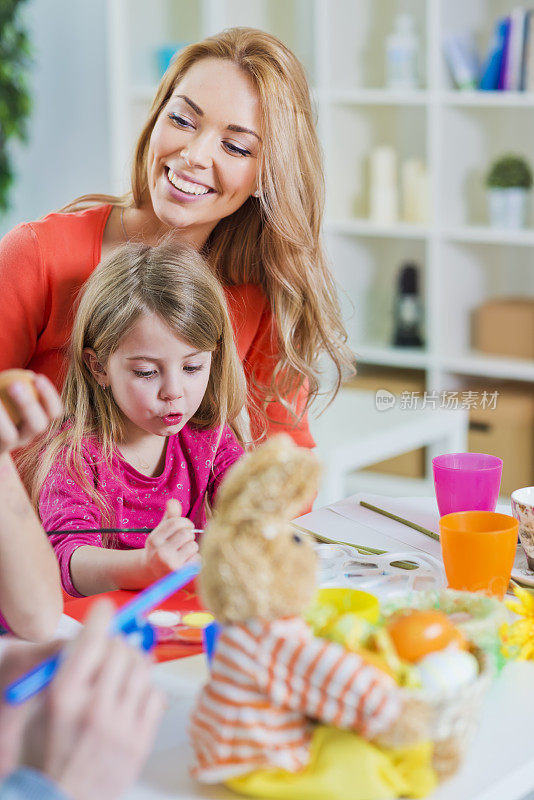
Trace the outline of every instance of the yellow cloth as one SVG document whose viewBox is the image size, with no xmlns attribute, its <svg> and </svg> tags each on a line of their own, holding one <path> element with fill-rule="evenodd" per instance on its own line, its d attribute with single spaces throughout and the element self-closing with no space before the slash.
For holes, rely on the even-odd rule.
<svg viewBox="0 0 534 800">
<path fill-rule="evenodd" d="M 243 776 L 225 781 L 226 786 L 238 793 L 255 797 L 295 800 L 389 800 L 393 797 L 409 796 L 415 798 L 423 798 L 436 788 L 437 781 L 435 773 L 431 766 L 432 743 L 424 742 L 408 748 L 391 749 L 379 748 L 352 732 L 320 725 L 314 731 L 311 747 L 310 761 L 307 767 L 299 773 L 291 773 L 281 769 L 257 770 Z"/>
</svg>

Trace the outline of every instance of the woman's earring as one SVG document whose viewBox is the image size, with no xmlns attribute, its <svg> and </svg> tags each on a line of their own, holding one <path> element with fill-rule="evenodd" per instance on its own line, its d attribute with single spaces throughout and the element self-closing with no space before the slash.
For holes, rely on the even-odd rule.
<svg viewBox="0 0 534 800">
<path fill-rule="evenodd" d="M 260 196 L 260 191 L 259 189 L 255 191 L 252 196 L 256 198 L 259 198 Z"/>
</svg>

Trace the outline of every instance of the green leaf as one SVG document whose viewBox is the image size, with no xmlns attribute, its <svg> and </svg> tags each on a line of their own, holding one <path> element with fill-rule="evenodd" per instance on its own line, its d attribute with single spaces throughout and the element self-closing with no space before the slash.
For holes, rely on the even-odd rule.
<svg viewBox="0 0 534 800">
<path fill-rule="evenodd" d="M 31 63 L 31 46 L 26 32 L 20 19 L 20 9 L 26 0 L 0 0 L 0 212 L 5 212 L 9 206 L 9 191 L 13 181 L 13 174 L 8 146 L 9 139 L 14 138 L 24 141 L 26 134 L 26 125 L 31 109 L 31 99 L 27 87 L 29 70 Z"/>
<path fill-rule="evenodd" d="M 521 156 L 514 154 L 508 154 L 494 161 L 487 175 L 486 180 L 487 186 L 491 188 L 519 188 L 530 189 L 533 181 L 531 169 L 526 159 Z"/>
</svg>

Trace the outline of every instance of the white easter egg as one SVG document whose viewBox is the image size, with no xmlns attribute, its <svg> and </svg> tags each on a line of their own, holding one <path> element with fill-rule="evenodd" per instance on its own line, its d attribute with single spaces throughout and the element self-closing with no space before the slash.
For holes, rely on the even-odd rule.
<svg viewBox="0 0 534 800">
<path fill-rule="evenodd" d="M 435 691 L 460 689 L 473 681 L 478 674 L 479 670 L 477 659 L 470 653 L 454 647 L 450 647 L 443 650 L 429 653 L 417 663 L 417 667 L 423 688 Z"/>
</svg>

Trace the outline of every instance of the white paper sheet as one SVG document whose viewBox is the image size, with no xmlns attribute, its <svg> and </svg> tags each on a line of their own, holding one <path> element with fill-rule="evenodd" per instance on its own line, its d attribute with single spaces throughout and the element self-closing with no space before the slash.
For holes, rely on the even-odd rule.
<svg viewBox="0 0 534 800">
<path fill-rule="evenodd" d="M 429 529 L 439 534 L 439 513 L 435 501 L 431 498 L 414 497 L 410 498 L 393 498 L 385 496 L 362 493 L 353 496 L 329 506 L 330 510 L 348 519 L 374 529 L 404 545 L 415 548 L 441 559 L 441 547 L 439 542 L 432 539 L 426 535 L 409 527 L 361 506 L 358 501 L 363 500 L 369 503 Z"/>
</svg>

